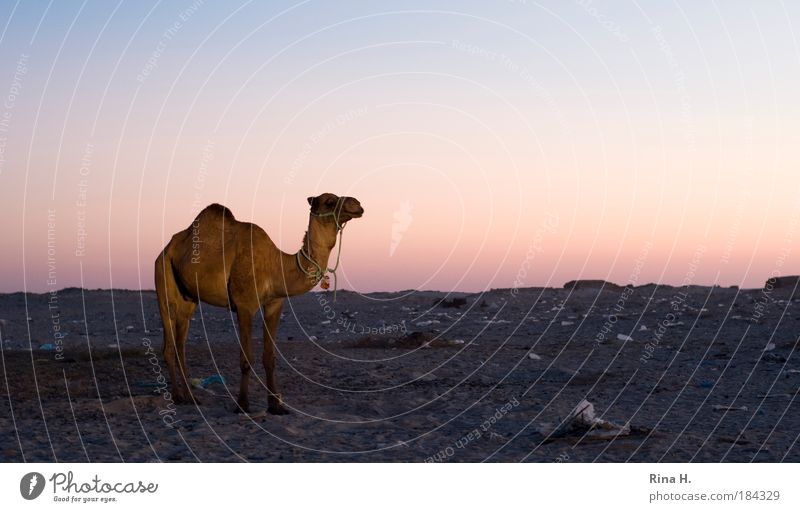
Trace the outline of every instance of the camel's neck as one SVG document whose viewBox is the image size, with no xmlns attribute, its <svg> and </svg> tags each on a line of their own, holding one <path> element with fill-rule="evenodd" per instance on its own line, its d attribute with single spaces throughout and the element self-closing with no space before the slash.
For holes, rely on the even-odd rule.
<svg viewBox="0 0 800 512">
<path fill-rule="evenodd" d="M 284 266 L 285 271 L 284 280 L 286 284 L 286 295 L 292 296 L 304 293 L 312 289 L 319 282 L 313 277 L 319 268 L 324 273 L 328 267 L 329 258 L 336 242 L 337 230 L 334 224 L 330 222 L 325 222 L 316 217 L 310 216 L 308 229 L 303 239 L 302 249 L 293 255 L 286 255 L 289 259 Z"/>
</svg>

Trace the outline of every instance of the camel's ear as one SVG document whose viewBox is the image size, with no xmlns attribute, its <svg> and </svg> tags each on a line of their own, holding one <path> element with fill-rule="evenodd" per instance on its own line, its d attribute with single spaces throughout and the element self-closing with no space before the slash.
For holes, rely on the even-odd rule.
<svg viewBox="0 0 800 512">
<path fill-rule="evenodd" d="M 313 206 L 313 202 L 315 198 L 313 197 L 308 197 L 307 200 L 309 205 L 312 206 Z"/>
</svg>

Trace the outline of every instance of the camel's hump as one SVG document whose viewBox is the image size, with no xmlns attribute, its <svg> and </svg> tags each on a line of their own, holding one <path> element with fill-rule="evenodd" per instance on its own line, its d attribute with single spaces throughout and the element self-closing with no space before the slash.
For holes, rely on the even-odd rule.
<svg viewBox="0 0 800 512">
<path fill-rule="evenodd" d="M 213 216 L 220 216 L 224 217 L 228 220 L 236 219 L 230 209 L 222 205 L 217 203 L 213 203 L 204 208 L 197 216 L 198 219 L 202 217 Z"/>
</svg>

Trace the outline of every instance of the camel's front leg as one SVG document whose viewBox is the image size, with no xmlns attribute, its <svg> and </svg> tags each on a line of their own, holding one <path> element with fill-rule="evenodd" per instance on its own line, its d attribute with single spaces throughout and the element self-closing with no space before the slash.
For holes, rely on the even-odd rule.
<svg viewBox="0 0 800 512">
<path fill-rule="evenodd" d="M 264 304 L 264 343 L 263 362 L 266 374 L 266 382 L 268 394 L 268 411 L 272 414 L 280 415 L 289 413 L 282 401 L 277 384 L 275 368 L 277 330 L 280 319 L 283 303 L 283 299 L 276 299 Z"/>
</svg>

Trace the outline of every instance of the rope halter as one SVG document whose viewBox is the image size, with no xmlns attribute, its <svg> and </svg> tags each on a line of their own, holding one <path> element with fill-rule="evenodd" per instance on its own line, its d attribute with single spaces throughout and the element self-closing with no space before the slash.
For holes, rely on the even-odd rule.
<svg viewBox="0 0 800 512">
<path fill-rule="evenodd" d="M 345 224 L 340 223 L 340 216 L 346 197 L 339 197 L 333 210 L 322 214 L 311 211 L 310 215 L 319 218 L 333 216 L 339 238 L 336 262 L 333 268 L 324 268 L 307 253 L 305 243 L 296 256 L 297 263 L 299 268 L 315 285 L 324 278 L 326 273 L 331 273 L 334 278 L 334 303 L 336 299 L 338 280 L 336 273 L 340 262 L 340 257 L 342 246 L 342 235 Z M 301 263 L 301 256 L 311 263 L 315 269 L 309 270 Z M 309 234 L 308 240 L 309 248 L 311 243 Z"/>
</svg>

